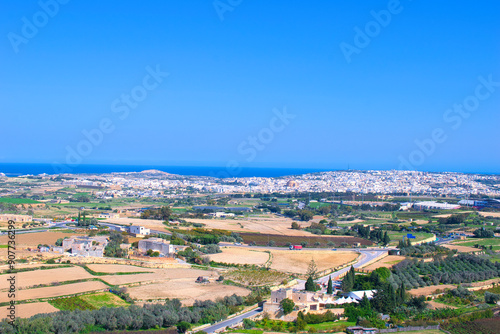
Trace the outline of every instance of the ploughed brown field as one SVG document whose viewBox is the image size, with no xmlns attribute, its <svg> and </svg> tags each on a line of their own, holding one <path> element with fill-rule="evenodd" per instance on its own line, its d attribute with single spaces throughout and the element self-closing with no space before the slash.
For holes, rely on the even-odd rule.
<svg viewBox="0 0 500 334">
<path fill-rule="evenodd" d="M 370 270 L 374 270 L 381 267 L 390 268 L 396 264 L 404 260 L 405 256 L 394 255 L 390 255 L 380 260 L 365 267 L 363 267 L 363 269 Z"/>
<path fill-rule="evenodd" d="M 168 280 L 168 281 L 186 278 L 194 281 L 199 276 L 204 276 L 216 279 L 220 275 L 215 271 L 181 268 L 155 269 L 150 269 L 148 268 L 151 273 L 145 273 L 126 275 L 120 275 L 100 276 L 98 277 L 110 284 L 117 285 L 127 284 L 141 282 L 159 281 Z"/>
<path fill-rule="evenodd" d="M 71 281 L 81 279 L 85 279 L 94 278 L 94 276 L 90 274 L 84 269 L 75 265 L 74 267 L 59 268 L 21 272 L 16 274 L 16 283 L 18 288 L 29 287 L 36 285 L 43 284 L 43 285 L 58 282 Z M 7 278 L 9 274 L 0 275 L 0 292 L 4 289 L 8 289 L 9 285 Z"/>
<path fill-rule="evenodd" d="M 328 270 L 326 269 L 334 268 L 347 263 L 357 258 L 359 253 L 353 252 L 344 252 L 325 250 L 271 250 L 273 257 L 271 267 L 273 269 L 284 272 L 288 272 L 302 274 L 306 273 L 311 260 L 315 261 L 318 271 Z"/>
<path fill-rule="evenodd" d="M 96 281 L 89 281 L 83 282 L 70 284 L 66 284 L 58 286 L 45 287 L 39 288 L 18 290 L 16 294 L 16 300 L 24 300 L 53 297 L 76 294 L 85 292 L 98 290 L 102 289 L 106 289 L 109 287 L 102 282 Z M 8 294 L 6 293 L 0 293 L 0 303 L 7 302 L 9 301 Z"/>
<path fill-rule="evenodd" d="M 457 250 L 459 252 L 476 252 L 480 250 L 481 249 L 465 246 L 463 246 L 459 244 L 443 244 L 442 246 L 449 249 L 453 250 Z"/>
<path fill-rule="evenodd" d="M 245 217 L 238 217 L 233 219 L 229 218 L 217 219 L 187 219 L 185 220 L 194 223 L 200 223 L 204 224 L 206 228 L 213 229 L 221 229 L 238 232 L 238 233 L 249 232 L 256 232 L 261 233 L 282 235 L 299 236 L 308 236 L 313 234 L 303 230 L 295 230 L 290 228 L 293 221 L 291 218 L 282 217 L 278 217 L 269 213 L 268 215 Z M 302 227 L 308 227 L 311 222 L 297 222 Z"/>
<path fill-rule="evenodd" d="M 240 233 L 240 235 L 247 244 L 253 242 L 257 245 L 263 246 L 268 245 L 269 241 L 274 241 L 276 246 L 285 246 L 289 243 L 295 245 L 300 245 L 302 241 L 308 243 L 307 247 L 330 247 L 327 242 L 332 241 L 335 245 L 331 247 L 341 247 L 341 244 L 345 242 L 350 246 L 354 245 L 358 242 L 360 245 L 373 246 L 372 242 L 361 238 L 348 236 L 315 236 L 311 235 L 307 236 L 290 236 L 271 234 L 249 233 Z M 321 246 L 314 246 L 318 241 Z"/>
<path fill-rule="evenodd" d="M 28 318 L 36 314 L 51 313 L 59 311 L 58 309 L 51 305 L 47 302 L 34 302 L 36 303 L 20 304 L 16 305 L 16 317 L 23 318 Z M 4 316 L 8 314 L 7 306 L 1 308 L 1 314 L 0 318 L 6 317 Z"/>
<path fill-rule="evenodd" d="M 409 290 L 409 293 L 415 296 L 422 296 L 420 295 L 427 296 L 433 294 L 437 290 L 439 290 L 444 291 L 446 288 L 453 289 L 457 287 L 454 285 L 447 284 L 443 284 L 441 285 L 435 285 L 424 287 L 417 288 Z"/>
<path fill-rule="evenodd" d="M 148 268 L 141 267 L 130 265 L 108 264 L 88 264 L 87 267 L 93 271 L 100 273 L 119 273 L 142 272 L 151 272 L 155 270 Z"/>
<path fill-rule="evenodd" d="M 250 290 L 244 288 L 212 282 L 205 284 L 195 283 L 195 279 L 190 278 L 180 279 L 167 281 L 128 288 L 127 292 L 129 293 L 131 297 L 141 300 L 155 299 L 176 298 L 180 299 L 183 304 L 189 306 L 193 304 L 195 300 L 215 300 L 222 297 L 234 294 L 244 296 L 249 294 Z"/>
<path fill-rule="evenodd" d="M 222 253 L 213 254 L 209 255 L 210 260 L 218 262 L 240 264 L 251 264 L 260 265 L 264 264 L 268 261 L 269 257 L 268 253 L 260 250 L 241 247 L 221 247 Z"/>
<path fill-rule="evenodd" d="M 16 234 L 16 245 L 18 246 L 35 247 L 40 244 L 54 245 L 57 239 L 67 237 L 79 235 L 80 234 L 57 232 L 38 232 L 36 233 L 30 233 Z M 0 236 L 0 244 L 7 244 L 9 239 L 7 235 L 2 235 L 4 236 Z"/>
</svg>

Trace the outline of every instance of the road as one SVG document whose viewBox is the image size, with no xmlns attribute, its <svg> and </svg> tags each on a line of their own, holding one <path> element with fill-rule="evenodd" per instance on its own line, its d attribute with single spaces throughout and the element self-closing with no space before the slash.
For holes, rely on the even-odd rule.
<svg viewBox="0 0 500 334">
<path fill-rule="evenodd" d="M 208 333 L 213 333 L 221 329 L 223 329 L 229 326 L 232 326 L 237 324 L 243 321 L 243 319 L 251 317 L 256 315 L 262 312 L 262 308 L 257 308 L 257 309 L 247 312 L 235 317 L 228 319 L 222 321 L 203 329 L 202 330 Z"/>
<path fill-rule="evenodd" d="M 389 249 L 375 248 L 377 249 L 362 249 L 356 250 L 361 254 L 357 262 L 353 266 L 354 268 L 358 268 L 363 266 L 367 263 L 378 258 L 387 253 Z M 344 268 L 324 276 L 317 279 L 316 282 L 320 284 L 327 284 L 330 275 L 334 281 L 341 275 L 349 270 L 350 266 Z M 296 280 L 299 282 L 292 288 L 304 290 L 305 286 L 305 280 Z M 352 251 L 352 249 L 338 249 L 339 251 L 343 250 L 347 251 L 348 250 Z"/>
</svg>

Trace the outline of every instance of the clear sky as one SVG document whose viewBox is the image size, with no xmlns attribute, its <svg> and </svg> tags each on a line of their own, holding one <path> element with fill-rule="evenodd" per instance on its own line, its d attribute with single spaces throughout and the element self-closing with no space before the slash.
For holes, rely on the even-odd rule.
<svg viewBox="0 0 500 334">
<path fill-rule="evenodd" d="M 211 0 L 203 1 L 90 1 L 72 0 L 56 6 L 54 0 L 5 1 L 0 1 L 0 136 L 0 162 L 40 162 L 68 164 L 137 164 L 222 166 L 228 163 L 246 167 L 305 167 L 335 169 L 395 169 L 410 166 L 418 170 L 500 172 L 500 22 L 500 1 L 494 1 L 302 1 Z"/>
</svg>

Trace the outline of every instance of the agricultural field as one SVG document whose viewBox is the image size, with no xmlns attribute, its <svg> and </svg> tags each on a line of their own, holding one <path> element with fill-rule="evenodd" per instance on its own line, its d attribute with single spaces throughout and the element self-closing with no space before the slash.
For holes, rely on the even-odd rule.
<svg viewBox="0 0 500 334">
<path fill-rule="evenodd" d="M 500 250 L 500 238 L 490 238 L 486 239 L 474 239 L 469 241 L 463 242 L 457 242 L 453 244 L 463 246 L 474 248 L 476 252 L 478 249 L 473 246 L 477 244 L 481 246 L 486 246 L 489 250 L 489 246 L 492 246 L 494 251 L 496 251 Z"/>
<path fill-rule="evenodd" d="M 442 284 L 438 285 L 432 285 L 424 287 L 417 288 L 409 290 L 409 293 L 414 296 L 427 296 L 433 294 L 437 292 L 438 293 L 442 292 L 446 289 L 455 289 L 457 285 L 445 284 Z"/>
<path fill-rule="evenodd" d="M 309 250 L 271 250 L 272 258 L 270 268 L 282 272 L 289 272 L 299 274 L 305 274 L 311 261 L 314 260 L 319 271 L 321 271 L 337 267 L 347 263 L 357 258 L 359 253 L 353 252 L 348 252 L 325 250 L 315 250 L 317 251 Z"/>
<path fill-rule="evenodd" d="M 371 271 L 381 267 L 390 268 L 396 264 L 404 260 L 406 256 L 394 255 L 390 255 L 380 260 L 365 267 L 363 267 L 363 269 Z"/>
<path fill-rule="evenodd" d="M 415 239 L 411 239 L 412 242 L 416 242 L 427 239 L 428 238 L 433 237 L 433 233 L 415 232 L 402 232 L 388 231 L 389 236 L 391 240 L 390 244 L 388 245 L 398 245 L 399 241 L 402 240 L 409 233 L 413 234 L 416 238 Z"/>
<path fill-rule="evenodd" d="M 125 275 L 119 275 L 99 276 L 99 278 L 108 283 L 114 285 L 121 285 L 141 282 L 162 281 L 172 281 L 181 280 L 185 278 L 194 281 L 199 276 L 203 276 L 210 277 L 214 279 L 218 278 L 219 273 L 215 271 L 197 269 L 179 268 L 155 269 L 151 269 L 147 268 L 149 272 L 154 272 L 152 273 L 145 273 Z"/>
<path fill-rule="evenodd" d="M 169 280 L 157 283 L 137 286 L 128 288 L 128 292 L 132 298 L 144 301 L 159 299 L 174 298 L 180 299 L 183 305 L 188 306 L 192 305 L 195 300 L 215 300 L 222 297 L 229 296 L 233 294 L 244 296 L 249 294 L 250 290 L 244 288 L 212 282 L 205 284 L 195 283 L 194 278 L 180 278 L 175 280 Z"/>
<path fill-rule="evenodd" d="M 47 302 L 34 302 L 36 303 L 16 304 L 16 317 L 23 318 L 28 318 L 33 316 L 37 314 L 47 313 L 51 313 L 59 311 L 59 310 Z M 7 311 L 7 306 L 1 307 L 1 312 L 2 316 L 9 313 Z"/>
<path fill-rule="evenodd" d="M 263 265 L 268 261 L 270 257 L 269 253 L 263 251 L 251 249 L 240 247 L 221 247 L 222 253 L 210 254 L 209 257 L 211 261 L 227 263 L 240 264 L 259 265 Z"/>
<path fill-rule="evenodd" d="M 137 266 L 130 265 L 108 264 L 88 264 L 87 267 L 91 270 L 95 272 L 102 273 L 107 273 L 111 274 L 118 273 L 130 273 L 145 272 L 149 272 L 154 271 L 150 268 L 146 268 Z"/>
<path fill-rule="evenodd" d="M 75 294 L 98 290 L 102 289 L 106 289 L 109 287 L 103 283 L 99 281 L 89 281 L 85 282 L 75 283 L 69 284 L 65 284 L 57 286 L 18 290 L 16 297 L 18 301 L 27 300 L 32 300 L 42 298 L 47 298 L 56 297 Z M 5 292 L 0 295 L 0 303 L 7 302 L 10 300 Z"/>
<path fill-rule="evenodd" d="M 269 214 L 258 216 L 254 215 L 246 217 L 238 217 L 233 219 L 229 218 L 221 219 L 186 219 L 187 222 L 205 224 L 205 227 L 211 229 L 222 229 L 242 233 L 256 233 L 293 236 L 309 236 L 312 234 L 303 230 L 295 230 L 291 229 L 291 225 L 294 220 L 284 217 L 279 217 Z M 302 227 L 306 227 L 310 226 L 310 222 L 298 222 Z"/>
<path fill-rule="evenodd" d="M 48 231 L 46 232 L 26 233 L 20 234 L 16 234 L 16 245 L 23 247 L 35 247 L 39 244 L 43 244 L 54 245 L 57 239 L 72 236 L 83 235 L 85 234 L 72 233 L 68 233 L 56 231 Z M 2 235 L 0 238 L 0 244 L 7 244 L 8 239 L 9 240 L 7 235 Z"/>
<path fill-rule="evenodd" d="M 54 284 L 69 281 L 94 278 L 94 276 L 90 274 L 84 269 L 78 266 L 49 269 L 29 271 L 16 273 L 17 277 L 16 281 L 18 288 L 31 287 L 37 285 L 41 285 Z M 6 278 L 10 274 L 0 275 L 0 291 L 8 289 L 9 283 Z"/>
<path fill-rule="evenodd" d="M 88 294 L 65 298 L 59 298 L 49 301 L 49 305 L 50 304 L 59 310 L 69 310 L 71 311 L 76 309 L 85 310 L 92 310 L 99 309 L 102 307 L 126 307 L 130 305 L 122 299 L 114 294 L 109 292 L 98 292 L 100 293 Z"/>
<path fill-rule="evenodd" d="M 480 249 L 475 248 L 466 246 L 459 244 L 442 244 L 443 247 L 453 250 L 457 250 L 459 252 L 469 253 L 470 252 L 476 252 L 480 250 Z"/>
<path fill-rule="evenodd" d="M 275 246 L 285 246 L 288 244 L 295 244 L 299 245 L 304 242 L 306 242 L 308 247 L 342 247 L 344 242 L 348 245 L 353 245 L 357 243 L 367 246 L 373 246 L 372 242 L 368 240 L 356 237 L 348 236 L 320 236 L 310 235 L 306 237 L 293 236 L 277 235 L 275 234 L 271 235 L 255 233 L 240 233 L 240 235 L 246 244 L 254 243 L 259 246 L 265 246 L 274 241 Z"/>
<path fill-rule="evenodd" d="M 240 284 L 251 286 L 276 285 L 281 284 L 284 280 L 289 278 L 289 274 L 284 273 L 272 270 L 256 269 L 235 269 L 223 274 L 225 278 Z"/>
<path fill-rule="evenodd" d="M 42 204 L 42 202 L 36 201 L 31 199 L 23 198 L 16 198 L 4 197 L 0 197 L 0 203 L 15 204 Z"/>
</svg>

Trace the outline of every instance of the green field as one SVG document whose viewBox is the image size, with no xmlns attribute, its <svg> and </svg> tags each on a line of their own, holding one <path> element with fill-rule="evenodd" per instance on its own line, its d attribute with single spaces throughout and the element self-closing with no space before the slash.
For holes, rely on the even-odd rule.
<svg viewBox="0 0 500 334">
<path fill-rule="evenodd" d="M 310 204 L 309 202 L 309 207 L 313 208 L 317 208 L 319 207 L 331 205 L 331 203 L 315 202 L 311 202 Z"/>
<path fill-rule="evenodd" d="M 400 232 L 388 231 L 389 236 L 391 240 L 390 246 L 391 245 L 397 245 L 400 240 L 403 240 L 403 236 L 405 236 L 409 233 L 413 234 L 416 238 L 415 239 L 411 239 L 412 243 L 414 241 L 419 241 L 432 237 L 433 235 L 432 233 L 416 232 Z"/>
<path fill-rule="evenodd" d="M 335 322 L 327 322 L 316 324 L 311 324 L 307 326 L 307 329 L 311 328 L 315 328 L 318 332 L 319 331 L 338 330 L 342 328 L 345 328 L 351 326 L 355 326 L 356 324 L 355 322 L 343 321 L 337 321 Z"/>
<path fill-rule="evenodd" d="M 0 203 L 19 204 L 40 204 L 41 202 L 29 199 L 21 198 L 20 198 L 1 197 L 0 198 Z"/>
<path fill-rule="evenodd" d="M 117 296 L 109 292 L 99 292 L 101 293 L 90 294 L 66 298 L 60 298 L 54 299 L 49 301 L 50 304 L 57 308 L 61 310 L 70 310 L 70 311 L 78 309 L 83 310 L 92 310 L 99 309 L 102 307 L 126 307 L 131 305 Z"/>
<path fill-rule="evenodd" d="M 494 251 L 500 250 L 500 238 L 490 238 L 488 239 L 484 239 L 476 241 L 472 240 L 467 242 L 461 243 L 457 243 L 457 245 L 472 247 L 477 244 L 486 246 L 489 248 L 490 244 L 492 246 Z"/>
</svg>

